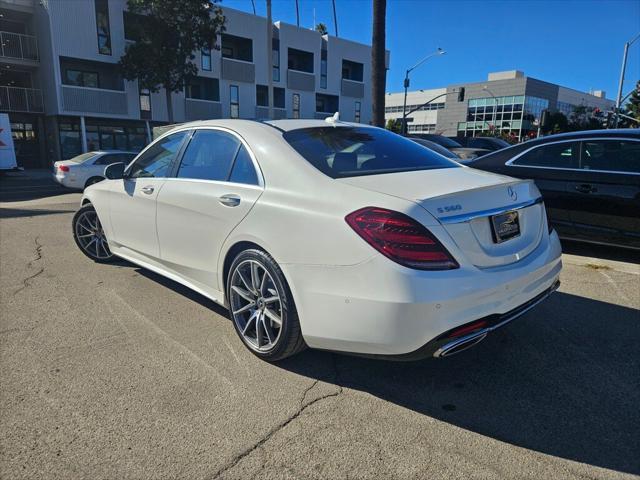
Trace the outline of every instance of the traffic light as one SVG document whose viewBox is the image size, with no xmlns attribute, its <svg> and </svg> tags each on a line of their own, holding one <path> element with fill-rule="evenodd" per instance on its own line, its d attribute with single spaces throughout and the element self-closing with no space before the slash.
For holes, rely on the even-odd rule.
<svg viewBox="0 0 640 480">
<path fill-rule="evenodd" d="M 457 97 L 458 102 L 462 102 L 464 101 L 465 93 L 465 87 L 460 87 L 459 91 L 458 92 L 458 99 Z"/>
</svg>

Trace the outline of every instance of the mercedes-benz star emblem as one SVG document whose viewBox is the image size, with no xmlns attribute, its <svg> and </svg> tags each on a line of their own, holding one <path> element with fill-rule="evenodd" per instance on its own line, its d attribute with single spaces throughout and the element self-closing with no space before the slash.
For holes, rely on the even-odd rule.
<svg viewBox="0 0 640 480">
<path fill-rule="evenodd" d="M 512 201 L 516 201 L 518 196 L 517 197 L 517 192 L 514 190 L 512 186 L 509 186 L 508 189 L 508 194 Z"/>
</svg>

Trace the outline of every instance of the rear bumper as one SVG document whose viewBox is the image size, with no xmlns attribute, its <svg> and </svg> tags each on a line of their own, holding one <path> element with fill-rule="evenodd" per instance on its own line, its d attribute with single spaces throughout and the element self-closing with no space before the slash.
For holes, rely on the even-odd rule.
<svg viewBox="0 0 640 480">
<path fill-rule="evenodd" d="M 76 185 L 75 177 L 74 179 L 73 179 L 68 176 L 61 176 L 57 174 L 52 174 L 53 179 L 58 183 L 63 186 L 69 188 L 81 188 Z"/>
<path fill-rule="evenodd" d="M 399 356 L 432 355 L 448 341 L 447 332 L 480 319 L 492 319 L 486 327 L 492 329 L 515 318 L 519 309 L 538 298 L 546 297 L 558 282 L 561 269 L 561 249 L 556 232 L 545 236 L 537 248 L 525 258 L 511 265 L 487 269 L 465 266 L 455 270 L 432 272 L 412 270 L 398 265 L 380 255 L 358 265 L 340 267 L 297 265 L 281 265 L 291 287 L 299 314 L 303 336 L 310 347 L 369 355 Z"/>
</svg>

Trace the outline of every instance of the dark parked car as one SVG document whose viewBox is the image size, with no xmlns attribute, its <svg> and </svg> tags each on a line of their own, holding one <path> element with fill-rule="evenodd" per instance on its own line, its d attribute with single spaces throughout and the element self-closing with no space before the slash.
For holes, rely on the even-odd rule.
<svg viewBox="0 0 640 480">
<path fill-rule="evenodd" d="M 429 149 L 446 157 L 454 160 L 460 162 L 460 157 L 456 154 L 444 147 L 430 140 L 426 140 L 421 138 L 413 137 L 409 137 L 411 140 Z"/>
<path fill-rule="evenodd" d="M 429 140 L 443 146 L 457 155 L 463 160 L 472 160 L 485 154 L 489 153 L 489 150 L 480 148 L 468 148 L 464 147 L 457 142 L 447 137 L 436 134 L 413 134 L 409 136 L 426 140 Z"/>
<path fill-rule="evenodd" d="M 496 151 L 511 146 L 508 142 L 503 139 L 494 137 L 456 137 L 452 139 L 460 144 L 464 147 L 485 149 L 491 151 Z"/>
<path fill-rule="evenodd" d="M 620 129 L 577 132 L 554 135 L 533 140 L 489 154 L 471 163 L 471 167 L 524 179 L 533 179 L 542 193 L 550 221 L 561 237 L 571 239 L 640 249 L 640 129 Z"/>
</svg>

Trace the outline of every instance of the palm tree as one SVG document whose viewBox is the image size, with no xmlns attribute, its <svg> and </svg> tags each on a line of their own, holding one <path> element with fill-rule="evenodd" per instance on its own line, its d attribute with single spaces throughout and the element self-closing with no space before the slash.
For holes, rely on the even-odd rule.
<svg viewBox="0 0 640 480">
<path fill-rule="evenodd" d="M 386 0 L 373 0 L 373 20 L 372 43 L 372 124 L 379 127 L 384 127 L 384 112 L 386 80 L 385 44 L 386 40 L 385 26 L 386 20 Z"/>
</svg>

